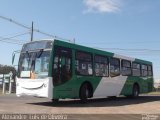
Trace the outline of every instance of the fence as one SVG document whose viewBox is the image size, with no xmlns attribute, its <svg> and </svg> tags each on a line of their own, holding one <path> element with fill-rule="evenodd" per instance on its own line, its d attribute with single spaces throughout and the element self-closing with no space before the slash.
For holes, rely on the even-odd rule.
<svg viewBox="0 0 160 120">
<path fill-rule="evenodd" d="M 12 74 L 0 74 L 0 92 L 2 92 L 4 94 L 9 93 L 7 94 L 14 93 L 16 89 L 15 88 L 15 81 L 16 80 L 12 79 Z"/>
</svg>

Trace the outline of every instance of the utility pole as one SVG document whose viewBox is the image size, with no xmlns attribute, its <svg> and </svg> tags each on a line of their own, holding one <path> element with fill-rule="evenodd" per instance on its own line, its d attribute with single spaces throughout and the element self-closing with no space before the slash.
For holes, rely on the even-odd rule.
<svg viewBox="0 0 160 120">
<path fill-rule="evenodd" d="M 76 41 L 74 37 L 73 42 L 75 45 L 75 41 Z"/>
<path fill-rule="evenodd" d="M 31 41 L 33 41 L 33 22 L 32 20 L 32 24 L 31 33 Z"/>
</svg>

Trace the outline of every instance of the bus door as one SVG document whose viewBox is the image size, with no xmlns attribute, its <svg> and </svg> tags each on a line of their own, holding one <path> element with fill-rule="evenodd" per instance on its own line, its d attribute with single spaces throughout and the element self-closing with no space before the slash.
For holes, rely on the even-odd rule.
<svg viewBox="0 0 160 120">
<path fill-rule="evenodd" d="M 71 79 L 72 74 L 71 70 L 72 66 L 71 61 L 72 52 L 71 49 L 57 46 L 55 46 L 54 53 L 55 51 L 54 56 L 54 60 L 53 75 L 53 83 L 54 85 L 58 85 L 62 84 L 67 81 Z"/>
</svg>

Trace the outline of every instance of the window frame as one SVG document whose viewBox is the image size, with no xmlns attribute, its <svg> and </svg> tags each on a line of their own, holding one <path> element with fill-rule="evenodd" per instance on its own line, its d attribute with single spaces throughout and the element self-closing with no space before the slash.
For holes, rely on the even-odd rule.
<svg viewBox="0 0 160 120">
<path fill-rule="evenodd" d="M 119 58 L 111 57 L 110 56 L 109 63 L 109 76 L 112 77 L 116 77 L 121 75 L 121 62 Z M 111 60 L 113 59 L 118 60 L 119 65 L 115 65 L 113 66 L 118 66 L 119 70 L 119 73 L 117 75 L 111 76 Z"/>
<path fill-rule="evenodd" d="M 147 71 L 147 75 L 149 76 L 153 76 L 153 66 L 151 66 L 153 65 L 147 65 L 148 70 Z M 152 73 L 150 74 L 152 75 L 149 75 L 149 71 Z M 151 68 L 151 70 L 149 70 L 149 67 L 150 66 Z"/>
<path fill-rule="evenodd" d="M 56 45 L 54 46 L 54 55 L 53 55 L 53 66 L 52 66 L 53 85 L 56 86 L 60 85 L 68 81 L 69 80 L 73 77 L 73 70 L 72 70 L 72 67 L 73 67 L 72 61 L 73 62 L 73 57 L 72 54 L 73 54 L 73 52 L 71 48 L 65 47 L 63 46 Z M 62 56 L 64 57 L 70 59 L 70 79 L 67 79 L 64 81 L 60 79 L 62 78 L 62 74 L 61 74 L 58 76 L 59 78 L 57 80 L 59 79 L 59 80 L 61 80 L 60 83 L 56 83 L 57 82 L 56 79 L 55 79 L 56 77 L 55 77 L 56 73 L 55 73 L 55 68 L 54 68 L 56 64 L 59 64 L 57 65 L 58 67 L 56 68 L 57 69 L 57 71 L 62 71 L 62 67 L 59 67 L 58 65 L 60 65 L 60 61 L 59 61 L 61 56 L 62 57 Z M 57 62 L 55 62 L 55 58 L 58 57 L 58 61 Z M 63 54 L 62 49 L 63 51 L 67 51 L 67 53 Z M 66 62 L 66 61 L 65 61 Z M 56 81 L 56 82 L 55 81 Z"/>
<path fill-rule="evenodd" d="M 131 76 L 132 74 L 132 62 L 128 60 L 124 59 L 122 59 L 121 62 L 121 75 L 124 76 Z M 128 68 L 130 68 L 131 72 L 130 74 L 125 74 L 127 75 L 122 74 L 122 69 L 123 67 Z M 129 62 L 130 63 L 130 67 L 127 67 L 123 65 L 123 62 Z"/>
<path fill-rule="evenodd" d="M 148 75 L 148 65 L 144 64 L 141 64 L 141 76 L 143 77 L 147 77 Z M 143 65 L 147 67 L 147 70 L 142 68 Z M 146 71 L 147 73 L 145 76 L 143 73 L 143 71 Z"/>
<path fill-rule="evenodd" d="M 94 71 L 93 68 L 94 70 L 93 65 L 93 53 L 80 50 L 75 50 L 75 62 L 78 60 L 80 61 L 89 63 L 90 62 L 91 63 L 92 67 L 92 74 L 87 74 L 89 75 L 85 74 L 82 74 L 77 72 L 77 65 L 76 62 L 74 66 L 75 68 L 75 75 L 88 76 L 93 76 L 94 75 Z M 90 61 L 89 60 L 79 59 L 77 59 L 77 54 L 78 52 L 85 53 L 85 54 L 89 54 L 91 57 Z"/>
<path fill-rule="evenodd" d="M 95 54 L 94 57 L 94 75 L 97 77 L 109 77 L 109 58 L 108 57 L 103 55 Z M 96 65 L 96 63 L 102 64 L 106 64 L 105 62 L 97 62 L 95 58 L 98 56 L 99 57 L 103 57 L 107 59 L 107 65 L 108 66 L 107 71 L 107 75 L 96 75 L 95 71 Z"/>
<path fill-rule="evenodd" d="M 137 62 L 132 62 L 132 68 L 131 66 L 132 70 L 132 76 L 139 77 L 141 77 L 141 64 Z M 140 70 L 140 75 L 139 76 L 137 75 L 133 75 L 134 70 L 132 69 Z M 139 64 L 139 69 L 137 68 L 133 68 L 133 64 Z"/>
</svg>

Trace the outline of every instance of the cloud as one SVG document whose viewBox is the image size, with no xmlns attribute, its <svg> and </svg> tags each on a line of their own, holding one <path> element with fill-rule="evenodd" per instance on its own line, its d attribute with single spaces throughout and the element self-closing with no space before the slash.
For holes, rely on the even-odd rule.
<svg viewBox="0 0 160 120">
<path fill-rule="evenodd" d="M 120 0 L 83 0 L 84 3 L 87 8 L 85 11 L 84 9 L 84 13 L 90 13 L 92 12 L 97 13 L 114 13 L 120 11 L 120 5 L 121 7 Z"/>
</svg>

